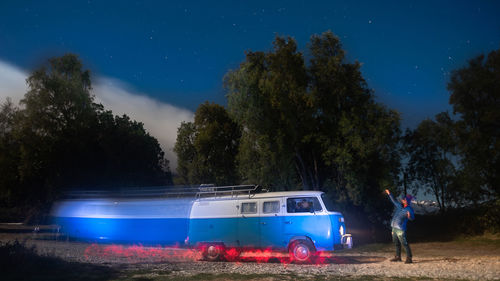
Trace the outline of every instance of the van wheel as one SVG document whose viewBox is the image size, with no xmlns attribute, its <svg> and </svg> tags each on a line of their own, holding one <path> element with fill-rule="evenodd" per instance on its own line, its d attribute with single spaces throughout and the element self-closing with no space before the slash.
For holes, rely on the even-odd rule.
<svg viewBox="0 0 500 281">
<path fill-rule="evenodd" d="M 310 262 L 312 255 L 313 257 L 314 251 L 314 247 L 310 241 L 299 239 L 300 240 L 296 240 L 290 245 L 289 249 L 289 253 L 291 261 L 297 263 L 305 263 Z"/>
<path fill-rule="evenodd" d="M 208 244 L 203 250 L 202 254 L 205 260 L 212 261 L 218 261 L 222 259 L 225 251 L 223 245 L 217 244 Z"/>
</svg>

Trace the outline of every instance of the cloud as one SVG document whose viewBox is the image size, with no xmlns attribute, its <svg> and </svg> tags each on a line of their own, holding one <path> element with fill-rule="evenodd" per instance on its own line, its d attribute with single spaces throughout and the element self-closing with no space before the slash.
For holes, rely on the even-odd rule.
<svg viewBox="0 0 500 281">
<path fill-rule="evenodd" d="M 9 96 L 15 104 L 18 104 L 19 100 L 22 99 L 28 88 L 26 82 L 27 76 L 25 72 L 18 68 L 14 66 L 0 60 L 0 103 L 3 103 Z"/>
<path fill-rule="evenodd" d="M 124 83 L 118 80 L 109 78 L 99 78 L 93 87 L 93 91 L 96 97 L 96 101 L 103 104 L 105 108 L 112 110 L 115 115 L 127 114 L 131 119 L 142 122 L 150 134 L 157 138 L 166 154 L 167 158 L 170 162 L 170 166 L 174 171 L 177 166 L 177 159 L 173 149 L 176 139 L 177 133 L 177 129 L 183 121 L 192 121 L 194 117 L 193 112 L 165 103 L 159 101 L 132 90 Z"/>
<path fill-rule="evenodd" d="M 194 117 L 193 112 L 173 105 L 156 100 L 134 90 L 124 82 L 113 78 L 93 77 L 93 93 L 96 97 L 96 101 L 103 104 L 106 109 L 112 110 L 115 115 L 127 114 L 132 119 L 144 123 L 144 126 L 151 135 L 157 138 L 169 161 L 171 169 L 175 171 L 177 164 L 177 159 L 173 149 L 175 142 L 177 133 L 177 129 L 183 121 L 192 121 Z M 13 102 L 17 104 L 27 91 L 26 79 L 28 75 L 26 72 L 14 66 L 0 60 L 0 102 L 3 103 L 7 97 L 11 98 Z"/>
</svg>

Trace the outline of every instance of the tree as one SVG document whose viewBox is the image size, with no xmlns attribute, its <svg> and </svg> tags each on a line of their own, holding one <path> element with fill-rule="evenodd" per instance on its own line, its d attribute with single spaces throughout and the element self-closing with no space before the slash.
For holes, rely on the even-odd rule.
<svg viewBox="0 0 500 281">
<path fill-rule="evenodd" d="M 397 176 L 399 172 L 399 157 L 397 149 L 400 135 L 399 124 L 399 114 L 374 101 L 373 93 L 368 87 L 360 72 L 360 64 L 347 62 L 339 39 L 330 32 L 326 32 L 321 36 L 312 36 L 310 45 L 311 59 L 309 70 L 311 79 L 310 86 L 314 102 L 315 114 L 316 133 L 311 139 L 321 140 L 322 153 L 321 157 L 325 164 L 328 177 L 328 184 L 336 191 L 337 201 L 348 201 L 357 205 L 363 203 L 368 212 L 379 213 L 374 209 L 382 209 L 381 205 L 376 202 L 366 203 L 380 196 L 380 191 L 382 187 L 396 186 L 398 181 Z M 313 152 L 319 150 L 314 146 L 310 146 Z"/>
<path fill-rule="evenodd" d="M 182 122 L 180 126 L 177 131 L 177 135 L 176 142 L 174 148 L 174 152 L 176 153 L 178 162 L 177 168 L 177 172 L 180 178 L 180 184 L 188 185 L 191 181 L 190 171 L 192 171 L 192 164 L 195 160 L 196 154 L 196 150 L 194 146 L 194 141 L 196 133 L 194 122 Z"/>
<path fill-rule="evenodd" d="M 15 191 L 13 187 L 18 183 L 19 179 L 17 168 L 19 165 L 20 146 L 18 141 L 13 134 L 15 126 L 16 119 L 18 115 L 19 109 L 15 107 L 11 100 L 8 98 L 0 107 L 0 169 L 1 173 L 0 182 L 0 207 L 4 203 L 9 206 Z"/>
<path fill-rule="evenodd" d="M 21 109 L 17 109 L 8 101 L 2 107 L 0 114 L 0 166 L 2 177 L 0 181 L 0 193 L 6 195 L 3 201 L 19 205 L 26 204 L 35 205 L 49 203 L 65 188 L 102 188 L 106 189 L 120 187 L 168 184 L 172 182 L 167 160 L 156 139 L 148 134 L 141 123 L 132 120 L 127 116 L 113 116 L 112 111 L 106 111 L 103 106 L 94 102 L 89 71 L 83 69 L 82 64 L 76 55 L 69 54 L 64 56 L 50 59 L 47 64 L 34 71 L 27 80 L 29 90 L 21 101 Z"/>
<path fill-rule="evenodd" d="M 170 171 L 168 158 L 167 160 L 164 154 L 157 139 L 150 135 L 145 129 L 143 123 L 132 120 L 126 115 L 118 116 L 113 116 L 112 112 L 107 111 L 99 113 L 98 133 L 97 138 L 93 144 L 96 149 L 96 154 L 89 161 L 88 166 L 89 176 L 84 175 L 85 178 L 93 178 L 93 180 L 86 185 L 98 185 L 110 187 L 169 185 L 173 184 Z M 88 149 L 82 149 L 82 151 L 88 153 Z M 96 165 L 101 168 L 96 169 Z M 99 179 L 97 183 L 95 179 Z"/>
<path fill-rule="evenodd" d="M 455 184 L 457 179 L 457 168 L 454 164 L 457 162 L 456 151 L 456 139 L 454 129 L 455 123 L 446 112 L 436 115 L 435 121 L 429 119 L 422 121 L 414 131 L 407 131 L 405 138 L 405 146 L 409 161 L 408 165 L 409 169 L 409 176 L 410 180 L 415 180 L 419 185 L 418 189 L 423 189 L 425 193 L 431 193 L 435 197 L 441 211 L 445 211 L 449 207 L 451 202 L 459 203 L 460 198 L 456 196 Z"/>
<path fill-rule="evenodd" d="M 362 77 L 359 63 L 347 63 L 339 39 L 330 32 L 319 35 L 313 35 L 309 46 L 310 58 L 307 62 L 302 53 L 297 51 L 296 42 L 291 38 L 276 37 L 271 52 L 247 52 L 246 59 L 238 69 L 229 72 L 225 78 L 229 113 L 243 129 L 238 159 L 240 170 L 245 180 L 264 185 L 274 189 L 292 189 L 296 188 L 335 191 L 336 200 L 360 205 L 381 194 L 382 188 L 396 185 L 399 159 L 396 148 L 399 140 L 399 115 L 374 101 L 373 94 Z M 378 203 L 363 204 L 369 209 Z"/>
<path fill-rule="evenodd" d="M 222 106 L 212 103 L 205 102 L 199 106 L 195 114 L 195 118 L 194 122 L 183 122 L 179 128 L 176 143 L 174 149 L 178 157 L 178 173 L 184 184 L 192 184 L 213 183 L 219 185 L 232 185 L 239 182 L 239 178 L 236 170 L 236 158 L 241 132 L 239 126 L 230 119 L 226 111 Z"/>
<path fill-rule="evenodd" d="M 274 52 L 266 54 L 262 52 L 247 53 L 247 61 L 242 64 L 239 70 L 228 73 L 225 79 L 225 84 L 229 91 L 228 98 L 228 106 L 230 114 L 244 129 L 242 145 L 238 157 L 241 172 L 245 181 L 255 181 L 269 184 L 276 189 L 289 189 L 296 181 L 294 171 L 296 167 L 295 156 L 297 145 L 300 141 L 307 112 L 311 110 L 305 94 L 307 85 L 307 75 L 302 54 L 296 52 L 296 43 L 290 39 L 286 40 L 278 37 L 274 43 Z"/>
<path fill-rule="evenodd" d="M 89 131 L 96 118 L 96 107 L 90 94 L 91 89 L 90 72 L 82 70 L 82 64 L 75 55 L 66 55 L 62 57 L 49 59 L 48 64 L 34 71 L 27 80 L 29 91 L 21 101 L 24 108 L 20 113 L 21 117 L 16 129 L 17 138 L 22 139 L 21 146 L 19 173 L 21 185 L 25 190 L 20 190 L 23 196 L 44 200 L 53 196 L 60 187 L 67 184 L 66 178 L 70 178 L 73 173 L 65 174 L 68 169 L 75 171 L 78 160 L 72 157 L 85 140 Z"/>
<path fill-rule="evenodd" d="M 451 91 L 450 103 L 453 107 L 453 112 L 458 115 L 457 128 L 459 151 L 464 174 L 465 184 L 475 189 L 470 195 L 474 195 L 473 201 L 494 196 L 498 198 L 500 194 L 500 160 L 500 110 L 500 54 L 500 49 L 489 53 L 487 57 L 481 55 L 470 60 L 467 66 L 452 72 L 451 80 L 448 84 L 448 90 Z"/>
</svg>

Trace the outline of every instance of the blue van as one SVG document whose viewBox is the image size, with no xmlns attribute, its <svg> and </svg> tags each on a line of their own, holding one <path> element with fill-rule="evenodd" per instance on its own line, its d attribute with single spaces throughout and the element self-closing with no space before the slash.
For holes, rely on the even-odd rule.
<svg viewBox="0 0 500 281">
<path fill-rule="evenodd" d="M 289 252 L 290 258 L 297 262 L 307 262 L 316 251 L 331 251 L 341 248 L 351 248 L 353 243 L 351 235 L 346 233 L 345 223 L 342 214 L 334 210 L 322 191 L 256 192 L 256 186 L 232 186 L 228 187 L 199 187 L 192 197 L 138 198 L 119 197 L 101 198 L 81 198 L 64 200 L 56 204 L 53 213 L 56 223 L 61 226 L 62 231 L 72 237 L 89 240 L 143 242 L 184 245 L 201 249 L 205 260 L 218 260 L 223 258 L 225 249 L 234 248 L 240 249 L 251 248 L 271 249 Z"/>
</svg>

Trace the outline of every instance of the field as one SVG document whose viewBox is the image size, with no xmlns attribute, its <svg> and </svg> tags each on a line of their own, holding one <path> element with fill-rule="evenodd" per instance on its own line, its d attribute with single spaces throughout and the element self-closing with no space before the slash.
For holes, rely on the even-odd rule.
<svg viewBox="0 0 500 281">
<path fill-rule="evenodd" d="M 384 280 L 500 280 L 500 237 L 496 235 L 484 235 L 479 237 L 465 238 L 447 242 L 431 242 L 411 244 L 414 255 L 414 264 L 393 263 L 388 261 L 393 255 L 393 248 L 391 244 L 372 244 L 332 253 L 323 253 L 316 258 L 313 263 L 304 265 L 290 264 L 285 253 L 279 253 L 263 251 L 243 252 L 240 258 L 227 262 L 210 262 L 202 261 L 199 252 L 189 249 L 146 245 L 96 244 L 67 240 L 63 237 L 56 237 L 49 229 L 41 228 L 39 232 L 33 232 L 32 228 L 19 225 L 0 225 L 0 268 L 2 280 L 202 280 Z"/>
</svg>

